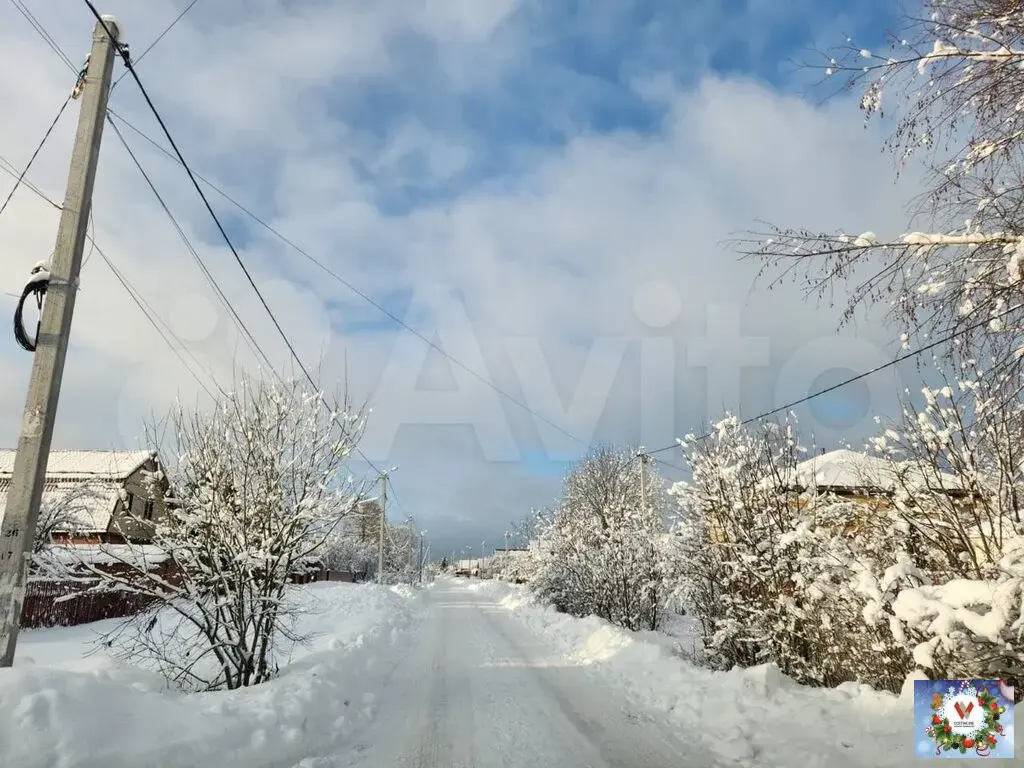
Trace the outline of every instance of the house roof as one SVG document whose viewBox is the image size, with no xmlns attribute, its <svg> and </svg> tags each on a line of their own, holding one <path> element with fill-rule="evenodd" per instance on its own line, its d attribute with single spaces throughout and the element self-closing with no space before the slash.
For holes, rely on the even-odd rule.
<svg viewBox="0 0 1024 768">
<path fill-rule="evenodd" d="M 87 546 L 77 545 L 55 545 L 46 550 L 46 555 L 54 565 L 69 566 L 87 563 L 95 566 L 125 564 L 136 567 L 143 566 L 153 568 L 169 560 L 171 555 L 155 545 L 100 544 Z"/>
<path fill-rule="evenodd" d="M 124 480 L 147 461 L 156 455 L 151 451 L 81 450 L 54 450 L 49 453 L 46 475 L 47 479 L 93 478 L 97 479 Z M 13 474 L 16 450 L 2 449 L 0 453 L 0 478 L 9 477 Z"/>
<path fill-rule="evenodd" d="M 947 490 L 961 489 L 961 483 L 955 476 L 942 472 L 925 474 L 912 462 L 893 463 L 889 459 L 846 449 L 838 449 L 810 458 L 796 465 L 789 485 L 793 487 L 841 489 L 872 489 L 892 491 L 898 487 L 899 477 L 903 476 L 903 482 L 913 486 L 930 487 L 938 485 Z"/>
<path fill-rule="evenodd" d="M 76 523 L 79 533 L 108 531 L 123 483 L 129 476 L 156 455 L 151 451 L 57 450 L 49 454 L 42 499 L 43 505 L 65 503 L 67 516 Z M 0 518 L 5 509 L 14 466 L 15 450 L 0 450 Z"/>
<path fill-rule="evenodd" d="M 121 486 L 120 481 L 104 479 L 85 481 L 77 479 L 70 481 L 57 481 L 47 480 L 44 484 L 42 505 L 66 504 L 66 517 L 75 523 L 78 533 L 107 532 L 119 497 Z M 10 480 L 0 476 L 0 520 L 6 507 Z"/>
</svg>

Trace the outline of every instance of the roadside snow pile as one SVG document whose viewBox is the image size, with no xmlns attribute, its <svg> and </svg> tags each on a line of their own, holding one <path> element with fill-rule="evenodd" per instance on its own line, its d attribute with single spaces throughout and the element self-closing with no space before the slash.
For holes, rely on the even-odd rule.
<svg viewBox="0 0 1024 768">
<path fill-rule="evenodd" d="M 666 713 L 685 733 L 692 734 L 704 750 L 732 765 L 789 768 L 798 760 L 802 768 L 856 766 L 880 767 L 913 765 L 912 692 L 899 698 L 858 684 L 845 684 L 835 689 L 803 687 L 781 674 L 773 664 L 721 673 L 691 666 L 674 654 L 672 638 L 658 633 L 632 633 L 596 618 L 578 619 L 537 604 L 524 589 L 505 584 L 481 589 L 538 634 L 559 648 L 567 659 L 598 674 L 636 703 L 638 711 L 648 707 Z"/>
<path fill-rule="evenodd" d="M 374 715 L 374 691 L 394 666 L 394 647 L 416 615 L 415 590 L 381 588 L 375 585 L 314 584 L 304 588 L 303 599 L 311 611 L 300 630 L 313 635 L 308 647 L 296 648 L 289 663 L 278 678 L 264 685 L 236 691 L 183 695 L 166 691 L 162 679 L 141 670 L 119 666 L 91 643 L 104 626 L 27 631 L 22 634 L 15 669 L 0 671 L 0 765 L 16 765 L 22 768 L 173 768 L 224 768 L 237 765 L 256 766 L 291 765 L 309 753 L 343 740 L 357 725 Z"/>
</svg>

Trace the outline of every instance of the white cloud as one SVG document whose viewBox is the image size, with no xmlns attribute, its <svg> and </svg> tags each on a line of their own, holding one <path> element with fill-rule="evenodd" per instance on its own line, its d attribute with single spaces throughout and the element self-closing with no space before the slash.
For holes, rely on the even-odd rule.
<svg viewBox="0 0 1024 768">
<path fill-rule="evenodd" d="M 505 73 L 527 65 L 530 13 L 516 14 L 509 2 L 440 4 L 262 3 L 199 4 L 138 67 L 195 170 L 215 180 L 356 286 L 405 316 L 394 300 L 432 282 L 460 292 L 491 382 L 520 400 L 559 394 L 568 432 L 626 441 L 640 439 L 642 391 L 645 440 L 697 426 L 719 392 L 705 392 L 705 371 L 687 359 L 687 341 L 703 337 L 710 305 L 737 304 L 742 334 L 767 338 L 771 367 L 747 370 L 736 387 L 745 414 L 802 396 L 820 371 L 790 371 L 791 393 L 775 392 L 780 369 L 802 347 L 826 336 L 840 352 L 845 342 L 833 338 L 834 315 L 809 304 L 797 290 L 749 293 L 755 265 L 739 263 L 719 242 L 758 218 L 817 227 L 898 228 L 905 190 L 890 183 L 891 167 L 848 99 L 820 109 L 750 81 L 704 76 L 691 88 L 649 70 L 634 72 L 636 88 L 666 109 L 657 131 L 601 133 L 581 129 L 566 146 L 539 144 L 508 157 L 510 171 L 491 171 L 485 181 L 397 214 L 375 206 L 381 190 L 427 192 L 483 161 L 488 139 L 454 113 L 442 128 L 412 113 L 376 126 L 377 104 L 353 100 L 367 84 L 389 85 L 392 95 L 417 91 L 417 54 L 440 103 L 461 103 L 451 94 L 511 99 L 498 88 Z M 84 273 L 54 444 L 104 446 L 133 441 L 132 425 L 179 394 L 192 398 L 199 390 L 94 253 Z M 233 354 L 245 346 L 111 130 L 106 131 L 95 201 L 96 239 L 157 312 L 190 340 L 189 350 L 225 383 L 230 381 Z M 342 331 L 356 324 L 387 321 L 374 309 L 259 228 L 251 229 L 218 195 L 210 193 L 277 317 L 311 367 L 325 350 L 324 378 L 340 379 L 345 355 L 357 395 L 378 391 L 386 364 L 410 365 L 419 357 L 396 343 L 395 330 Z M 514 464 L 489 462 L 468 427 L 402 428 L 385 463 L 402 465 L 394 480 L 408 513 L 466 515 L 499 531 L 556 490 L 556 478 L 533 476 Z M 0 10 L 0 67 L 20 74 L 0 81 L 0 97 L 18 119 L 0 122 L 0 153 L 18 165 L 26 160 L 74 79 L 7 5 Z M 272 359 L 281 364 L 288 354 L 180 168 L 129 132 L 127 137 L 225 292 Z M 0 291 L 18 291 L 32 265 L 52 250 L 57 213 L 22 189 L 0 220 Z M 0 442 L 15 443 L 31 357 L 8 344 L 0 355 Z M 51 196 L 60 199 L 78 104 L 71 107 L 29 176 Z M 39 9 L 38 16 L 74 60 L 82 57 L 92 23 L 78 4 L 66 0 Z M 137 54 L 177 13 L 177 5 L 161 2 L 120 14 Z M 579 380 L 594 339 L 630 340 L 616 377 L 602 367 L 600 383 Z M 507 400 L 499 404 L 519 450 L 544 451 L 540 424 Z M 683 301 L 667 327 L 650 327 L 650 281 L 676 289 Z M 115 91 L 112 106 L 157 139 L 160 134 L 127 79 Z M 466 412 L 493 418 L 495 393 L 476 385 L 465 392 Z M 430 339 L 446 307 L 409 320 Z M 891 334 L 870 324 L 858 330 L 858 343 L 887 343 Z M 509 339 L 526 337 L 534 353 L 509 355 Z M 603 410 L 586 400 L 610 381 L 612 387 Z M 652 353 L 673 349 L 676 363 L 659 366 Z M 559 114 L 550 119 L 561 131 L 575 125 Z M 414 32 L 430 52 L 405 45 Z M 0 309 L 9 314 L 13 301 L 0 296 Z"/>
</svg>

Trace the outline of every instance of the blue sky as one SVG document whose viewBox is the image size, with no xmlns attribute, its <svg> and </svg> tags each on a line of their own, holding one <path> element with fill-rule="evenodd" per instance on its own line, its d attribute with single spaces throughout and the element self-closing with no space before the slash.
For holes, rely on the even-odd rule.
<svg viewBox="0 0 1024 768">
<path fill-rule="evenodd" d="M 816 228 L 897 229 L 908 191 L 892 187 L 892 163 L 880 152 L 880 131 L 863 131 L 854 96 L 818 107 L 818 93 L 802 98 L 810 77 L 792 64 L 853 35 L 858 46 L 878 48 L 894 18 L 889 2 L 657 2 L 653 0 L 440 2 L 428 4 L 294 1 L 198 3 L 138 68 L 191 165 L 427 338 L 447 323 L 449 351 L 493 384 L 584 439 L 661 446 L 708 420 L 721 405 L 751 415 L 805 395 L 820 375 L 807 344 L 835 335 L 836 313 L 791 293 L 750 292 L 754 271 L 722 248 L 721 240 L 761 219 Z M 458 390 L 436 428 L 401 429 L 382 462 L 403 467 L 393 480 L 404 505 L 446 536 L 472 539 L 553 499 L 563 466 L 549 457 L 564 451 L 534 418 L 477 381 L 456 375 Z M 211 193 L 210 199 L 309 367 L 323 354 L 322 371 L 333 382 L 348 368 L 356 399 L 371 398 L 377 413 L 403 411 L 410 394 L 382 389 L 383 372 L 415 357 L 415 344 L 403 346 L 393 322 Z M 194 385 L 120 293 L 121 289 L 93 263 L 80 302 L 57 437 L 66 447 L 134 443 L 140 418 Z M 107 132 L 96 194 L 95 223 L 105 249 L 161 315 L 189 326 L 206 300 L 217 318 L 214 331 L 189 344 L 227 378 L 239 337 L 111 132 Z M 16 161 L 26 158 L 66 92 L 67 72 L 16 12 L 0 9 L 0 63 L 30 70 L 34 77 L 3 84 L 0 94 L 23 119 L 0 127 L 0 152 Z M 180 169 L 129 131 L 126 136 L 250 329 L 283 367 L 287 353 Z M 690 344 L 703 335 L 713 303 L 738 317 L 744 338 L 716 340 L 723 353 L 753 334 L 768 340 L 769 362 L 748 362 L 734 388 L 718 392 Z M 18 197 L 0 229 L 0 242 L 11 252 L 38 253 L 52 248 L 53 216 L 30 197 Z M 180 11 L 180 2 L 160 0 L 145 5 L 111 1 L 135 50 L 144 49 Z M 91 24 L 78 2 L 63 0 L 38 8 L 37 16 L 69 55 L 78 56 Z M 861 328 L 830 365 L 862 370 L 889 353 L 896 332 L 875 322 Z M 33 169 L 34 181 L 53 194 L 63 186 L 74 123 L 65 120 Z M 871 424 L 830 429 L 857 404 L 838 396 L 803 415 L 823 440 L 859 439 Z M 115 92 L 112 106 L 155 139 L 161 134 L 128 79 Z M 625 357 L 586 364 L 595 343 L 619 336 L 629 341 Z M 4 352 L 4 387 L 21 392 L 28 361 Z M 882 380 L 869 396 L 871 412 L 893 411 L 894 380 Z M 0 422 L 13 444 L 21 397 L 3 403 Z M 0 263 L 0 288 L 20 285 L 27 265 Z M 655 307 L 666 292 L 642 293 L 652 284 L 679 295 L 679 311 Z M 664 327 L 643 320 L 652 310 L 677 312 Z M 442 290 L 409 314 L 412 301 L 436 283 Z M 491 437 L 449 427 L 474 422 Z"/>
</svg>

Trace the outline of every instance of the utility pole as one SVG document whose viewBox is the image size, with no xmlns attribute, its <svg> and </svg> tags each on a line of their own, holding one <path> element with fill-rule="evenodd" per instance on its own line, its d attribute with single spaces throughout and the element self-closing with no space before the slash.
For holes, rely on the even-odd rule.
<svg viewBox="0 0 1024 768">
<path fill-rule="evenodd" d="M 0 668 L 13 666 L 24 596 L 27 560 L 36 527 L 57 409 L 81 267 L 115 55 L 121 32 L 114 16 L 105 16 L 94 28 L 91 50 L 81 97 L 81 107 L 46 295 L 43 307 L 26 402 L 5 512 L 0 523 Z M 105 27 L 109 27 L 114 39 L 109 36 Z"/>
<path fill-rule="evenodd" d="M 646 484 L 647 466 L 649 457 L 644 451 L 642 447 L 638 452 L 637 455 L 641 462 L 641 472 L 640 476 L 641 490 L 641 497 L 642 511 L 646 512 L 647 508 L 647 491 Z"/>
<path fill-rule="evenodd" d="M 385 473 L 380 476 L 381 484 L 381 509 L 379 531 L 378 562 L 378 584 L 383 585 L 384 559 L 384 547 L 386 520 L 386 513 L 387 483 L 388 475 Z"/>
</svg>

